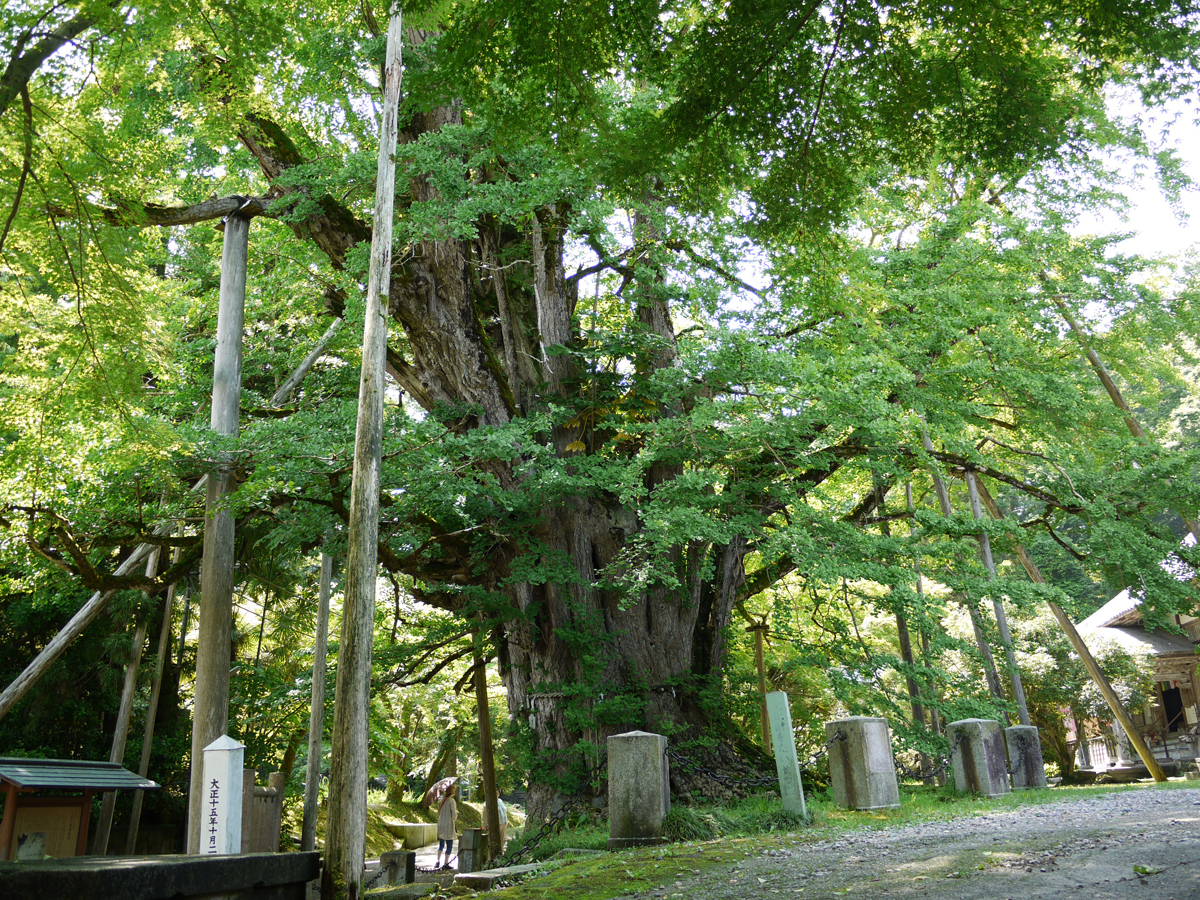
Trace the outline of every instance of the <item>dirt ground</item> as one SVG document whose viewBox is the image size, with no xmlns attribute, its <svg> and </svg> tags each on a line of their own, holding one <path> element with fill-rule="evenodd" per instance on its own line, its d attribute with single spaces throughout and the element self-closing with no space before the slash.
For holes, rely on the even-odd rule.
<svg viewBox="0 0 1200 900">
<path fill-rule="evenodd" d="M 852 833 L 834 840 L 811 843 L 796 837 L 765 838 L 760 853 L 719 871 L 678 876 L 673 884 L 623 896 L 629 900 L 674 900 L 684 898 L 707 900 L 786 897 L 811 900 L 851 897 L 950 900 L 1033 900 L 1037 898 L 1080 898 L 1084 900 L 1200 900 L 1200 785 L 1195 788 L 1156 789 L 1153 785 L 1097 797 L 1070 799 L 950 821 Z"/>
</svg>

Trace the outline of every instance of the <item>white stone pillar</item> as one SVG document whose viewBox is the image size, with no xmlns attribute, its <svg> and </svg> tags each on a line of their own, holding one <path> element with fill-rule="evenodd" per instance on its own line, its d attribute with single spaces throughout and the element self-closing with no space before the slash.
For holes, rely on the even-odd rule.
<svg viewBox="0 0 1200 900">
<path fill-rule="evenodd" d="M 826 723 L 825 730 L 827 740 L 832 739 L 839 731 L 845 737 L 833 743 L 829 752 L 831 785 L 835 802 L 840 807 L 863 810 L 890 808 L 897 808 L 901 805 L 887 719 L 857 716 Z"/>
<path fill-rule="evenodd" d="M 951 761 L 955 788 L 957 792 L 977 793 L 985 797 L 1001 796 L 1010 793 L 1010 789 L 1003 737 L 998 722 L 994 720 L 966 719 L 948 724 L 946 733 L 952 748 Z"/>
<path fill-rule="evenodd" d="M 610 831 L 608 849 L 615 849 L 663 843 L 662 830 L 663 820 L 670 807 L 669 764 L 666 754 L 667 740 L 664 735 L 634 731 L 607 737 L 609 819 Z"/>
<path fill-rule="evenodd" d="M 227 736 L 221 736 L 203 749 L 203 783 L 199 855 L 239 854 L 241 850 L 244 745 Z"/>
<path fill-rule="evenodd" d="M 1004 730 L 1012 776 L 1012 786 L 1014 790 L 1041 788 L 1047 787 L 1043 756 L 1038 729 L 1033 726 L 1012 726 Z"/>
<path fill-rule="evenodd" d="M 780 787 L 780 796 L 785 810 L 806 817 L 807 813 L 793 730 L 788 697 L 785 692 L 772 692 L 765 695 L 765 704 L 769 719 L 771 739 Z"/>
</svg>

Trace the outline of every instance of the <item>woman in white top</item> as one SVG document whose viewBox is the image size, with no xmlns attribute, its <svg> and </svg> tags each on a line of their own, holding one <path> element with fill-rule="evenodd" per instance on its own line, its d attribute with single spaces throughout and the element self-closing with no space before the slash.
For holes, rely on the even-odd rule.
<svg viewBox="0 0 1200 900">
<path fill-rule="evenodd" d="M 452 786 L 446 792 L 439 804 L 438 827 L 437 832 L 439 847 L 436 868 L 449 868 L 452 852 L 453 842 L 457 836 L 456 823 L 458 813 L 454 795 L 456 791 L 456 786 Z"/>
</svg>

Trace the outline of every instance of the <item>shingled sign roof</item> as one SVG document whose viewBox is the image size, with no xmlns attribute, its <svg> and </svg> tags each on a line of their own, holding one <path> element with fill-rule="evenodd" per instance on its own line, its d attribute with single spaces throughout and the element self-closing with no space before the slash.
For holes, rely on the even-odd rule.
<svg viewBox="0 0 1200 900">
<path fill-rule="evenodd" d="M 154 789 L 160 787 L 157 783 L 137 775 L 115 763 L 48 759 L 0 758 L 0 781 L 12 783 L 21 788 L 104 791 L 130 789 Z"/>
</svg>

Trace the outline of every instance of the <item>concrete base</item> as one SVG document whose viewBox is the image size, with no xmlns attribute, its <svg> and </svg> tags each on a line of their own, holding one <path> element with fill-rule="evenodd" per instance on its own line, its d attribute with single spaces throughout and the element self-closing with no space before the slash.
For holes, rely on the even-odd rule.
<svg viewBox="0 0 1200 900">
<path fill-rule="evenodd" d="M 380 857 L 380 866 L 388 870 L 386 877 L 388 885 L 409 884 L 415 882 L 415 874 L 416 852 L 409 850 L 396 850 L 383 853 Z"/>
<path fill-rule="evenodd" d="M 437 823 L 405 823 L 388 821 L 384 824 L 389 833 L 403 841 L 405 849 L 415 850 L 437 841 Z"/>
<path fill-rule="evenodd" d="M 454 884 L 463 886 L 476 891 L 488 891 L 493 889 L 497 881 L 504 878 L 530 873 L 544 868 L 543 862 L 506 867 L 472 873 L 457 874 L 454 879 Z"/>
<path fill-rule="evenodd" d="M 956 792 L 975 793 L 985 797 L 1001 796 L 1011 792 L 1005 754 L 1004 739 L 998 722 L 994 720 L 968 719 L 951 723 L 947 726 L 946 733 L 953 749 L 951 762 Z"/>
<path fill-rule="evenodd" d="M 460 873 L 469 873 L 486 869 L 489 861 L 486 837 L 480 828 L 467 828 L 462 831 L 459 841 L 458 866 Z"/>
<path fill-rule="evenodd" d="M 826 723 L 825 730 L 827 741 L 840 731 L 846 738 L 833 743 L 829 752 L 831 787 L 835 803 L 842 808 L 863 810 L 897 808 L 901 805 L 887 719 L 871 717 L 851 717 Z"/>
<path fill-rule="evenodd" d="M 1114 767 L 1097 772 L 1096 782 L 1101 784 L 1112 783 L 1128 783 L 1150 778 L 1152 777 L 1144 764 L 1140 762 L 1130 766 Z M 1177 760 L 1158 760 L 1159 765 L 1167 777 L 1177 777 L 1180 773 L 1180 766 Z"/>
<path fill-rule="evenodd" d="M 1012 789 L 1017 790 L 1043 788 L 1047 787 L 1043 756 L 1037 728 L 1032 726 L 1014 726 L 1004 729 L 1012 780 Z"/>
<path fill-rule="evenodd" d="M 629 838 L 609 838 L 607 842 L 607 850 L 615 850 L 640 847 L 648 847 L 667 843 L 666 839 L 661 837 L 643 838 L 627 837 Z"/>
<path fill-rule="evenodd" d="M 368 891 L 364 896 L 376 900 L 416 900 L 421 897 L 427 896 L 437 890 L 438 885 L 433 883 L 424 883 L 422 884 L 411 884 Z"/>
</svg>

